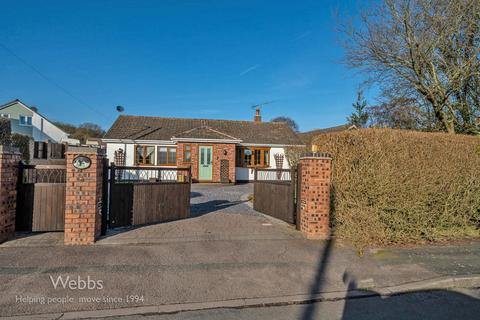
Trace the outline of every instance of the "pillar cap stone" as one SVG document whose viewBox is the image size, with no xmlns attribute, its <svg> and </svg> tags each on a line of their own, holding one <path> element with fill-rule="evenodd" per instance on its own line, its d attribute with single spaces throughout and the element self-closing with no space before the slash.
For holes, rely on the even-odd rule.
<svg viewBox="0 0 480 320">
<path fill-rule="evenodd" d="M 304 153 L 300 156 L 300 160 L 303 159 L 332 159 L 332 158 L 331 154 L 323 152 L 307 152 L 309 153 Z"/>
<path fill-rule="evenodd" d="M 68 146 L 66 152 L 67 153 L 73 153 L 90 154 L 105 155 L 105 150 L 101 148 L 96 147 L 84 146 Z"/>
</svg>

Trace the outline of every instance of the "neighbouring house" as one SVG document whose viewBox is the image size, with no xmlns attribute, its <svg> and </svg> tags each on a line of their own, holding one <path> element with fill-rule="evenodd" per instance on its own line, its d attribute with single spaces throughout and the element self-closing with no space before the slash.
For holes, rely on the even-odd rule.
<svg viewBox="0 0 480 320">
<path fill-rule="evenodd" d="M 191 167 L 193 180 L 201 182 L 236 182 L 254 180 L 254 168 L 277 168 L 288 169 L 289 165 L 285 155 L 285 148 L 289 146 L 304 146 L 303 142 L 289 126 L 285 123 L 262 122 L 259 109 L 253 121 L 171 118 L 120 115 L 102 139 L 105 144 L 108 158 L 117 165 L 136 166 L 152 166 Z"/>
<path fill-rule="evenodd" d="M 88 146 L 100 148 L 103 147 L 102 139 L 100 138 L 86 138 L 85 145 Z"/>
<path fill-rule="evenodd" d="M 18 99 L 2 105 L 0 105 L 0 116 L 6 118 L 10 119 L 12 133 L 16 133 L 30 137 L 33 141 L 61 143 L 79 144 L 79 140 L 69 138 L 68 134 L 56 126 L 33 107 L 29 107 Z"/>
<path fill-rule="evenodd" d="M 319 129 L 312 130 L 307 132 L 300 133 L 299 135 L 304 143 L 307 147 L 308 150 L 315 152 L 317 151 L 315 145 L 312 145 L 312 140 L 317 136 L 322 134 L 329 133 L 344 131 L 353 130 L 358 128 L 354 125 L 348 124 L 342 124 L 344 125 L 339 125 L 337 126 Z"/>
</svg>

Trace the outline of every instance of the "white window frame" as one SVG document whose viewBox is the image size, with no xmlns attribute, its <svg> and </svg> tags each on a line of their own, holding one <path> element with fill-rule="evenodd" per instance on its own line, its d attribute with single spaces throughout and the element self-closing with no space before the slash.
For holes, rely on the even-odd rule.
<svg viewBox="0 0 480 320">
<path fill-rule="evenodd" d="M 26 116 L 20 115 L 19 118 L 19 125 L 22 126 L 32 126 L 33 122 L 33 117 L 31 116 Z M 22 123 L 22 118 L 26 119 L 25 120 L 25 123 Z M 29 122 L 28 119 L 30 119 L 30 123 L 27 122 Z"/>
<path fill-rule="evenodd" d="M 10 118 L 10 114 L 6 113 L 1 113 L 0 116 L 4 118 L 8 118 L 9 119 Z"/>
</svg>

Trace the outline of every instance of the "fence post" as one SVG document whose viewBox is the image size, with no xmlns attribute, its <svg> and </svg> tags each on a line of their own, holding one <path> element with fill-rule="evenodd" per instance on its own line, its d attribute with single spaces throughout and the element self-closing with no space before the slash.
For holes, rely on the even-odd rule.
<svg viewBox="0 0 480 320">
<path fill-rule="evenodd" d="M 331 180 L 332 158 L 323 156 L 307 156 L 299 159 L 300 169 L 298 179 L 300 184 L 299 189 L 300 210 L 297 212 L 298 216 L 299 230 L 309 239 L 326 239 L 330 237 L 330 194 Z"/>
<path fill-rule="evenodd" d="M 108 159 L 104 157 L 103 161 L 103 165 L 102 188 L 102 210 L 101 215 L 102 213 L 101 226 L 101 235 L 106 235 L 107 229 L 108 217 L 109 211 L 108 213 L 109 203 L 109 178 L 109 174 Z"/>
<path fill-rule="evenodd" d="M 109 204 L 108 228 L 112 228 L 111 222 L 111 220 L 112 222 L 110 209 L 112 204 L 112 197 L 114 185 L 117 177 L 116 168 L 116 166 L 114 162 L 111 162 L 110 167 L 109 194 L 108 202 Z"/>
<path fill-rule="evenodd" d="M 95 148 L 85 147 L 68 147 L 66 154 L 66 191 L 65 214 L 65 224 L 64 243 L 68 245 L 72 245 L 93 244 L 97 238 L 101 233 L 101 214 L 102 188 L 103 168 L 104 150 Z M 73 165 L 79 163 L 77 157 L 85 157 L 89 159 L 91 165 L 83 167 Z"/>
<path fill-rule="evenodd" d="M 13 238 L 15 233 L 15 226 L 16 204 L 18 176 L 18 169 L 17 165 L 20 160 L 20 153 L 16 149 L 6 146 L 0 145 L 0 243 Z"/>
</svg>

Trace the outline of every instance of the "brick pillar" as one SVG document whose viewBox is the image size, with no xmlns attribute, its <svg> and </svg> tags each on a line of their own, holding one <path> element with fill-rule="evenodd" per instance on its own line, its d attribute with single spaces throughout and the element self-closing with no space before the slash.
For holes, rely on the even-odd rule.
<svg viewBox="0 0 480 320">
<path fill-rule="evenodd" d="M 332 162 L 330 157 L 313 157 L 302 157 L 299 161 L 299 176 L 300 188 L 299 192 L 300 198 L 299 223 L 299 228 L 304 235 L 309 239 L 326 239 L 330 237 L 330 198 L 331 176 Z"/>
<path fill-rule="evenodd" d="M 101 149 L 86 147 L 68 147 L 66 154 L 66 169 L 67 173 L 66 182 L 65 223 L 64 242 L 67 245 L 72 245 L 93 244 L 101 232 L 102 182 L 104 151 Z M 83 156 L 88 157 L 91 161 L 90 167 L 86 169 L 78 169 L 73 166 L 74 159 L 79 156 Z"/>
<path fill-rule="evenodd" d="M 20 154 L 16 149 L 9 147 L 0 145 L 0 243 L 1 243 L 14 237 L 15 229 L 16 201 L 16 188 L 18 173 L 18 164 L 20 160 Z"/>
</svg>

